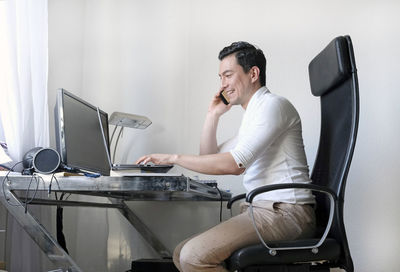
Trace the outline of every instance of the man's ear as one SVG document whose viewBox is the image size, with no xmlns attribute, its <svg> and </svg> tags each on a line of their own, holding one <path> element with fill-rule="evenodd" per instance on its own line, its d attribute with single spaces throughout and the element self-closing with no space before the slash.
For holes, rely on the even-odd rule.
<svg viewBox="0 0 400 272">
<path fill-rule="evenodd" d="M 257 66 L 253 66 L 250 70 L 251 82 L 254 83 L 258 80 L 259 80 L 260 72 L 259 68 Z"/>
</svg>

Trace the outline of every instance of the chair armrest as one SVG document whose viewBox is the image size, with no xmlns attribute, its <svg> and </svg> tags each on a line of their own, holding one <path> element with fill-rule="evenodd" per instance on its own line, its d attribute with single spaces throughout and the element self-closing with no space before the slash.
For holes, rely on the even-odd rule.
<svg viewBox="0 0 400 272">
<path fill-rule="evenodd" d="M 237 201 L 241 199 L 246 197 L 246 195 L 244 192 L 243 194 L 237 195 L 233 197 L 228 201 L 227 205 L 227 209 L 231 209 L 232 204 Z"/>
<path fill-rule="evenodd" d="M 267 192 L 276 190 L 287 189 L 309 189 L 309 190 L 322 192 L 332 196 L 335 201 L 337 200 L 337 197 L 334 191 L 326 187 L 321 186 L 312 184 L 304 183 L 282 183 L 284 184 L 279 184 L 267 185 L 259 187 L 253 190 L 248 193 L 246 198 L 246 202 L 252 203 L 253 200 L 256 195 Z"/>
<path fill-rule="evenodd" d="M 314 254 L 318 253 L 318 249 L 324 242 L 332 226 L 335 209 L 335 205 L 337 200 L 337 197 L 334 191 L 328 188 L 321 186 L 312 184 L 302 183 L 289 183 L 285 184 L 279 184 L 267 185 L 259 187 L 253 190 L 247 194 L 246 201 L 250 204 L 249 208 L 254 227 L 260 240 L 265 247 L 269 250 L 270 255 L 275 256 L 278 250 L 306 249 L 311 249 Z M 328 196 L 330 201 L 330 208 L 328 222 L 324 233 L 319 241 L 314 245 L 309 246 L 291 247 L 280 247 L 276 248 L 268 246 L 262 238 L 255 224 L 253 212 L 252 202 L 255 196 L 259 194 L 271 191 L 285 189 L 293 189 L 291 188 L 298 189 L 309 189 L 309 190 L 322 192 Z"/>
</svg>

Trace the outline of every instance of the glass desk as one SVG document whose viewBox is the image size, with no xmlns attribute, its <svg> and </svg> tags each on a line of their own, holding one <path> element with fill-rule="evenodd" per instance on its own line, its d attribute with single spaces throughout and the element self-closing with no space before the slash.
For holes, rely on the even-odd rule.
<svg viewBox="0 0 400 272">
<path fill-rule="evenodd" d="M 110 203 L 102 203 L 48 199 L 33 197 L 29 205 L 48 205 L 115 208 L 128 220 L 158 254 L 161 258 L 172 256 L 169 251 L 150 230 L 133 212 L 124 201 L 140 200 L 159 201 L 181 200 L 206 201 L 225 201 L 231 199 L 231 194 L 224 191 L 219 191 L 215 188 L 181 175 L 173 174 L 141 174 L 126 176 L 103 176 L 96 178 L 81 176 L 57 176 L 57 181 L 50 175 L 42 175 L 32 182 L 32 176 L 10 175 L 6 178 L 5 173 L 0 173 L 0 202 L 16 220 L 60 271 L 81 271 L 73 259 L 69 256 L 52 236 L 36 218 L 29 213 L 29 207 L 26 211 L 24 202 L 28 187 L 32 195 L 35 190 L 49 192 L 49 186 L 52 192 L 68 193 L 104 197 L 109 199 Z M 39 182 L 38 187 L 36 181 Z"/>
</svg>

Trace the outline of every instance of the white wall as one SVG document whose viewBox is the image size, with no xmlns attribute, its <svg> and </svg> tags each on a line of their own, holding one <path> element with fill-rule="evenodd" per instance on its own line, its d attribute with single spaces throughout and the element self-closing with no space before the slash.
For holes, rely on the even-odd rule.
<svg viewBox="0 0 400 272">
<path fill-rule="evenodd" d="M 267 58 L 267 85 L 271 90 L 290 99 L 297 108 L 303 120 L 303 134 L 310 166 L 312 167 L 319 137 L 319 100 L 310 95 L 307 68 L 309 61 L 328 43 L 338 35 L 350 34 L 353 41 L 359 75 L 361 114 L 358 140 L 348 181 L 345 203 L 345 219 L 351 251 L 357 271 L 369 272 L 384 271 L 397 271 L 396 253 L 400 250 L 400 205 L 395 201 L 400 189 L 397 153 L 400 149 L 398 138 L 400 127 L 397 119 L 400 114 L 397 73 L 400 69 L 399 39 L 400 21 L 400 2 L 394 0 L 375 1 L 371 0 L 344 1 L 248 1 L 230 0 L 218 1 L 150 0 L 146 1 L 116 0 L 49 0 L 49 50 L 50 54 L 49 97 L 52 111 L 55 90 L 60 87 L 66 88 L 109 112 L 120 111 L 146 115 L 154 122 L 147 130 L 126 130 L 117 154 L 120 161 L 133 161 L 141 155 L 152 152 L 197 153 L 200 131 L 209 100 L 218 89 L 218 51 L 233 41 L 246 40 L 262 48 Z M 124 220 L 115 211 L 66 209 L 68 239 L 78 263 L 87 271 L 95 271 L 93 266 L 89 266 L 79 253 L 90 252 L 85 239 L 76 230 L 91 229 L 98 238 L 98 248 L 106 247 L 101 254 L 109 261 L 99 262 L 98 269 L 103 270 L 106 265 L 110 271 L 126 268 L 130 259 L 155 255 Z M 160 236 L 162 240 L 171 250 L 178 241 L 195 232 L 217 223 L 216 205 L 212 203 L 132 203 L 132 207 Z M 239 126 L 242 110 L 236 107 L 221 120 L 218 139 L 225 139 L 234 133 Z M 216 177 L 223 188 L 239 193 L 243 191 L 238 177 Z M 157 222 L 156 214 L 167 214 L 162 225 Z M 190 176 L 197 175 L 182 169 L 174 169 Z M 200 175 L 200 178 L 210 179 L 215 177 Z"/>
</svg>

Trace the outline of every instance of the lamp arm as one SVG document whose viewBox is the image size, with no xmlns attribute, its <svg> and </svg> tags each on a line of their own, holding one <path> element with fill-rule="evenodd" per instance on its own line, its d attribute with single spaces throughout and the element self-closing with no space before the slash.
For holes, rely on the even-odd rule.
<svg viewBox="0 0 400 272">
<path fill-rule="evenodd" d="M 118 134 L 114 148 L 113 157 L 113 164 L 115 160 L 115 156 L 117 148 L 118 143 L 122 132 L 124 128 L 122 125 Z"/>
<path fill-rule="evenodd" d="M 115 125 L 114 128 L 110 141 L 110 146 L 111 146 L 114 136 L 115 133 L 118 126 L 119 125 Z"/>
</svg>

